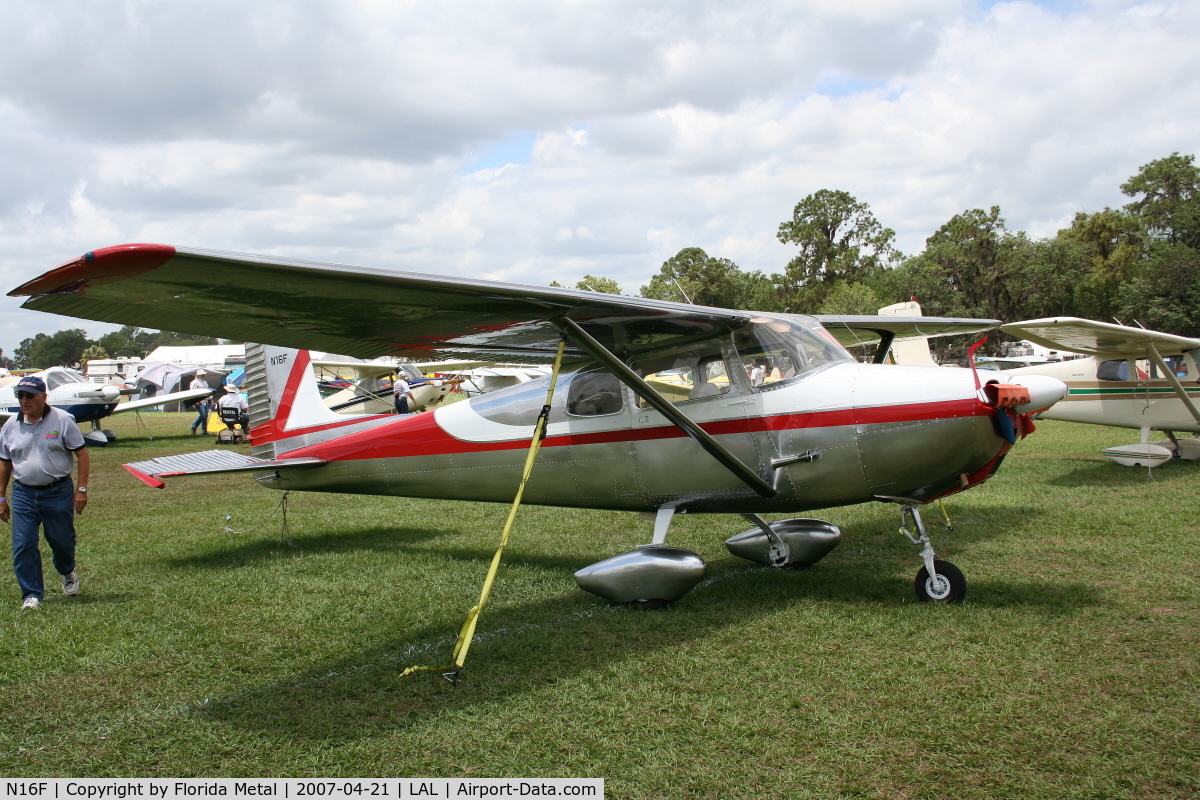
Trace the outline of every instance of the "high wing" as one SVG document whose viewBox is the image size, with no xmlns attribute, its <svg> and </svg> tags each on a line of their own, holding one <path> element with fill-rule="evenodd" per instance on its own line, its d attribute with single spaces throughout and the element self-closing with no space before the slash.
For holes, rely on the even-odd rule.
<svg viewBox="0 0 1200 800">
<path fill-rule="evenodd" d="M 391 354 L 419 359 L 454 358 L 487 361 L 550 362 L 561 333 L 550 320 L 567 316 L 610 351 L 623 355 L 645 348 L 705 339 L 747 324 L 752 312 L 566 289 L 331 264 L 155 244 L 128 244 L 92 251 L 11 291 L 9 296 L 30 296 L 23 307 L 88 319 L 337 353 L 368 359 Z M 916 317 L 828 316 L 817 318 L 840 341 L 851 344 L 916 335 L 939 336 L 983 330 L 997 325 L 995 321 Z M 572 345 L 565 354 L 571 360 L 586 357 L 584 349 Z"/>
<path fill-rule="evenodd" d="M 313 367 L 324 373 L 341 375 L 347 372 L 352 372 L 357 378 L 378 378 L 397 373 L 397 367 L 393 365 L 378 364 L 369 362 L 352 362 L 321 360 L 313 360 L 311 363 Z"/>
<path fill-rule="evenodd" d="M 182 391 L 161 395 L 140 400 L 127 402 L 118 404 L 111 414 L 113 415 L 151 408 L 174 402 L 183 402 L 208 396 L 212 394 L 212 390 L 192 389 Z"/>
<path fill-rule="evenodd" d="M 1121 358 L 1151 358 L 1151 349 L 1167 354 L 1186 352 L 1200 347 L 1200 339 L 1179 336 L 1145 329 L 1070 317 L 1040 319 L 1010 323 L 1000 326 L 1005 332 L 1047 347 L 1096 356 L 1115 356 Z"/>
<path fill-rule="evenodd" d="M 748 323 L 751 313 L 583 291 L 358 267 L 150 244 L 129 244 L 92 251 L 8 293 L 32 297 L 22 307 L 89 319 L 337 353 L 368 359 L 388 355 L 420 359 L 463 358 L 485 361 L 551 362 L 561 332 L 549 320 L 569 316 L 604 346 L 618 353 L 707 338 Z M 585 358 L 585 350 L 570 346 L 567 358 Z"/>
<path fill-rule="evenodd" d="M 1001 324 L 999 320 L 915 316 L 853 315 L 816 315 L 816 320 L 845 347 L 849 347 L 880 343 L 873 360 L 881 364 L 894 341 L 915 338 L 929 338 L 978 333 L 995 328 Z"/>
</svg>

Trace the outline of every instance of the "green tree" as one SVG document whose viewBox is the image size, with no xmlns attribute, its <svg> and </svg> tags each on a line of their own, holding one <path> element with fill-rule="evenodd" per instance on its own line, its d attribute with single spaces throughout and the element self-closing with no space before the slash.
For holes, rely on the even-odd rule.
<svg viewBox="0 0 1200 800">
<path fill-rule="evenodd" d="M 79 361 L 84 351 L 91 343 L 82 329 L 69 329 L 59 331 L 51 335 L 40 333 L 22 341 L 15 354 L 20 368 L 29 369 L 44 369 L 51 366 L 60 365 L 69 366 Z"/>
<path fill-rule="evenodd" d="M 108 356 L 104 349 L 97 344 L 93 343 L 84 350 L 80 358 L 81 370 L 86 372 L 88 361 L 108 359 Z"/>
<path fill-rule="evenodd" d="M 871 287 L 861 283 L 851 283 L 842 281 L 834 285 L 820 310 L 820 314 L 853 315 L 874 315 L 878 313 L 878 309 L 885 305 Z"/>
<path fill-rule="evenodd" d="M 1124 208 L 1140 218 L 1152 235 L 1173 244 L 1183 244 L 1193 248 L 1200 248 L 1200 168 L 1195 167 L 1193 155 L 1182 156 L 1176 151 L 1171 156 L 1153 161 L 1143 166 L 1137 175 L 1121 186 L 1122 193 L 1132 197 L 1142 196 Z"/>
<path fill-rule="evenodd" d="M 784 273 L 772 276 L 785 303 L 798 313 L 804 313 L 820 307 L 836 281 L 862 282 L 896 261 L 901 256 L 893 245 L 895 234 L 876 220 L 868 206 L 844 191 L 821 190 L 806 197 L 795 206 L 792 220 L 780 224 L 777 237 L 782 243 L 795 243 L 800 251 L 786 266 Z"/>
<path fill-rule="evenodd" d="M 702 248 L 685 248 L 662 264 L 659 272 L 640 291 L 641 297 L 725 308 L 768 310 L 762 306 L 768 303 L 773 292 L 770 281 L 760 272 L 744 272 L 730 259 L 710 257 Z"/>
<path fill-rule="evenodd" d="M 1152 329 L 1183 336 L 1200 337 L 1200 250 L 1181 244 L 1161 243 L 1153 247 L 1147 260 L 1139 274 L 1123 287 L 1120 317 L 1125 324 L 1140 324 Z"/>
<path fill-rule="evenodd" d="M 577 282 L 576 287 L 581 290 L 620 295 L 621 293 L 620 287 L 616 280 L 603 277 L 598 277 L 587 274 L 583 279 Z"/>
<path fill-rule="evenodd" d="M 1077 213 L 1071 227 L 1058 232 L 1054 243 L 1064 248 L 1073 248 L 1086 267 L 1076 294 L 1076 307 L 1072 314 L 1110 321 L 1117 313 L 1122 304 L 1121 290 L 1137 273 L 1144 261 L 1149 240 L 1143 222 L 1136 214 L 1106 208 L 1093 214 Z"/>
</svg>

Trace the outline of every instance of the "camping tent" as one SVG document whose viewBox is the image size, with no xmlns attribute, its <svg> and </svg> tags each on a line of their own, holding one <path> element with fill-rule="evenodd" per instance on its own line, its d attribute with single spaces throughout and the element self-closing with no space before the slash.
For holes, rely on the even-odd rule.
<svg viewBox="0 0 1200 800">
<path fill-rule="evenodd" d="M 137 377 L 135 386 L 139 393 L 132 399 L 144 399 L 164 394 L 186 390 L 195 377 L 198 366 L 170 363 L 159 363 L 147 366 Z M 223 386 L 227 373 L 219 370 L 206 369 L 205 381 L 215 390 Z M 167 403 L 159 410 L 174 411 L 190 410 L 184 403 Z"/>
</svg>

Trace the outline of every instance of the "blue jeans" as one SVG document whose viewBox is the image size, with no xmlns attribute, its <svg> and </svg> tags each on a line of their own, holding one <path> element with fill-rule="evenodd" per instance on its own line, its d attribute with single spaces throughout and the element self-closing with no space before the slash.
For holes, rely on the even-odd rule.
<svg viewBox="0 0 1200 800">
<path fill-rule="evenodd" d="M 209 412 L 209 404 L 206 402 L 196 404 L 198 415 L 197 420 L 192 423 L 191 430 L 195 432 L 198 428 L 202 433 L 207 431 L 207 420 Z"/>
<path fill-rule="evenodd" d="M 75 569 L 74 488 L 71 479 L 54 486 L 42 488 L 28 487 L 14 481 L 9 498 L 11 511 L 13 566 L 24 599 L 33 596 L 41 600 L 45 594 L 41 556 L 39 549 L 39 524 L 52 551 L 54 568 L 62 575 L 67 575 Z"/>
</svg>

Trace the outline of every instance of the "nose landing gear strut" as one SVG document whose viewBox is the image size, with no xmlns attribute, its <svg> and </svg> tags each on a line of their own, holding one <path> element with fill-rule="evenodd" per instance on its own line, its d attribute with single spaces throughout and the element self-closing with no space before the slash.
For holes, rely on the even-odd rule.
<svg viewBox="0 0 1200 800">
<path fill-rule="evenodd" d="M 951 562 L 936 559 L 936 555 L 920 515 L 919 507 L 910 503 L 904 503 L 901 510 L 901 531 L 914 545 L 923 546 L 920 555 L 924 562 L 915 579 L 915 591 L 919 602 L 935 602 L 958 603 L 966 596 L 966 581 L 961 571 Z M 908 529 L 907 522 L 910 516 L 918 535 L 914 536 Z"/>
</svg>

